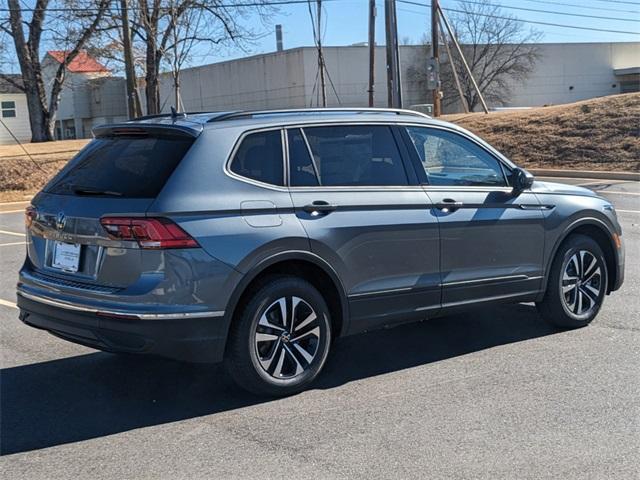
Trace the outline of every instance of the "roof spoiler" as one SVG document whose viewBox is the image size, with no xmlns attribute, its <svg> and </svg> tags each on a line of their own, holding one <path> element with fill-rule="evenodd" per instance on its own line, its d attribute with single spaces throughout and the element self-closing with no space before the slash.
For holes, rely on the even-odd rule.
<svg viewBox="0 0 640 480">
<path fill-rule="evenodd" d="M 199 136 L 203 129 L 202 125 L 196 124 L 192 126 L 176 125 L 132 123 L 117 123 L 113 124 L 101 125 L 93 128 L 93 133 L 96 138 L 115 137 L 155 136 L 170 137 L 182 137 L 195 138 Z"/>
</svg>

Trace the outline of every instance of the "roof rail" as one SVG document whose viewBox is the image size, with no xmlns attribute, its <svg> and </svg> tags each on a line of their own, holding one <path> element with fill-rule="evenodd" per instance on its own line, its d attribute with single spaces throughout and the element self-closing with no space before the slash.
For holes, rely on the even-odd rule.
<svg viewBox="0 0 640 480">
<path fill-rule="evenodd" d="M 410 115 L 425 118 L 431 118 L 430 116 L 414 110 L 387 108 L 359 108 L 340 107 L 336 108 L 312 108 L 290 109 L 263 110 L 247 111 L 238 111 L 226 113 L 212 118 L 208 120 L 208 123 L 235 119 L 252 118 L 258 116 L 307 114 L 340 113 L 354 113 L 363 114 L 370 113 L 381 114 Z"/>
</svg>

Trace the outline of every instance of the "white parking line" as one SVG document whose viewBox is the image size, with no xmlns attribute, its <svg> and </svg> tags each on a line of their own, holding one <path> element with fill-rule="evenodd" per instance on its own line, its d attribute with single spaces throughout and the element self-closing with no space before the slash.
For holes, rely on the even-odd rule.
<svg viewBox="0 0 640 480">
<path fill-rule="evenodd" d="M 627 213 L 631 213 L 640 214 L 640 211 L 632 210 L 630 210 L 616 209 L 616 212 Z"/>
<path fill-rule="evenodd" d="M 11 235 L 16 236 L 25 237 L 27 236 L 23 233 L 14 232 L 10 231 L 0 230 L 0 234 Z"/>
<path fill-rule="evenodd" d="M 610 193 L 608 194 L 623 195 L 627 195 L 640 196 L 640 193 L 636 192 L 629 192 L 610 190 L 606 190 L 602 189 L 604 190 L 595 190 L 599 193 L 604 194 Z"/>
<path fill-rule="evenodd" d="M 0 211 L 0 215 L 3 214 L 20 213 L 24 213 L 24 209 L 19 209 L 21 210 L 14 210 Z"/>
<path fill-rule="evenodd" d="M 8 243 L 0 244 L 0 247 L 10 246 L 25 245 L 28 243 L 26 242 L 10 242 L 12 243 Z"/>
<path fill-rule="evenodd" d="M 611 185 L 625 183 L 629 183 L 628 181 L 620 180 L 619 181 L 613 180 L 599 180 L 597 181 L 591 181 L 586 183 L 582 183 L 578 184 L 578 186 L 587 187 L 591 185 L 599 185 L 606 184 Z"/>
<path fill-rule="evenodd" d="M 17 309 L 18 308 L 16 304 L 16 303 L 0 299 L 0 305 L 5 306 L 11 308 Z"/>
</svg>

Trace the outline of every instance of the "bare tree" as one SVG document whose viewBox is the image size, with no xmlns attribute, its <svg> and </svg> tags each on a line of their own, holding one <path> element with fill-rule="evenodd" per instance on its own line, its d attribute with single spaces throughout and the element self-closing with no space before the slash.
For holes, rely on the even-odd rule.
<svg viewBox="0 0 640 480">
<path fill-rule="evenodd" d="M 148 114 L 157 114 L 161 111 L 159 83 L 160 68 L 168 56 L 174 59 L 169 61 L 172 70 L 182 65 L 194 46 L 203 44 L 214 45 L 238 45 L 248 40 L 255 33 L 243 26 L 242 20 L 250 15 L 257 15 L 264 20 L 272 9 L 268 0 L 256 0 L 257 6 L 248 7 L 246 0 L 227 0 L 223 2 L 219 0 L 136 0 L 131 3 L 137 7 L 137 17 L 132 26 L 132 31 L 144 45 L 145 53 L 145 94 Z M 199 28 L 195 29 L 189 25 L 189 20 L 197 20 Z M 176 63 L 179 58 L 183 59 Z"/>
<path fill-rule="evenodd" d="M 182 102 L 180 90 L 180 73 L 185 63 L 189 61 L 192 50 L 198 43 L 197 32 L 202 31 L 202 21 L 205 16 L 205 11 L 201 9 L 192 9 L 184 13 L 180 19 L 176 17 L 177 9 L 172 7 L 171 10 L 172 20 L 174 23 L 173 33 L 170 45 L 167 46 L 166 56 L 166 60 L 169 64 L 173 81 L 174 97 L 174 102 L 175 108 L 179 111 L 184 111 L 184 106 Z"/>
<path fill-rule="evenodd" d="M 534 29 L 529 29 L 516 17 L 505 12 L 492 1 L 480 0 L 474 4 L 459 3 L 455 9 L 462 11 L 449 17 L 473 75 L 487 103 L 495 105 L 504 105 L 510 100 L 512 93 L 512 85 L 525 80 L 533 70 L 539 57 L 539 50 L 536 43 L 540 41 L 542 34 Z M 461 60 L 455 52 L 452 44 L 453 62 L 459 77 L 463 93 L 470 110 L 474 110 L 479 104 L 479 98 Z M 454 77 L 449 61 L 441 58 L 440 66 L 442 89 L 444 93 L 443 104 L 448 107 L 458 102 Z M 422 85 L 426 84 L 426 59 L 430 54 L 430 46 L 426 46 L 416 57 L 408 72 L 412 81 Z"/>
<path fill-rule="evenodd" d="M 54 140 L 55 119 L 68 66 L 83 49 L 92 35 L 96 32 L 109 5 L 109 0 L 64 0 L 55 4 L 49 0 L 36 0 L 30 19 L 24 17 L 27 10 L 22 8 L 19 0 L 7 0 L 8 17 L 0 22 L 0 30 L 12 37 L 15 48 L 15 53 L 23 79 L 23 85 L 19 84 L 9 76 L 0 73 L 0 77 L 22 90 L 26 96 L 33 142 L 40 142 Z M 43 36 L 45 32 L 60 45 L 64 46 L 65 54 L 63 60 L 59 65 L 48 88 L 45 84 L 42 67 L 41 46 L 44 41 Z"/>
</svg>

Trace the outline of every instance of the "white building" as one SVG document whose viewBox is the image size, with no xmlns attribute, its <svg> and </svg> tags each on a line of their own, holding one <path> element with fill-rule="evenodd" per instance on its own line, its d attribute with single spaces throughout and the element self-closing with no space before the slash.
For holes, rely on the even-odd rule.
<svg viewBox="0 0 640 480">
<path fill-rule="evenodd" d="M 124 78 L 111 76 L 109 70 L 82 50 L 67 67 L 56 118 L 55 137 L 61 139 L 90 138 L 92 129 L 96 125 L 127 121 L 126 86 Z M 20 141 L 30 141 L 31 134 L 26 97 L 24 93 L 9 82 L 0 80 L 0 118 L 5 125 L 0 124 L 0 144 L 11 144 L 16 142 L 11 133 Z M 64 61 L 66 53 L 62 51 L 48 51 L 43 59 L 42 68 L 47 95 L 50 96 L 52 84 L 60 63 Z M 22 82 L 20 75 L 14 75 L 16 81 Z"/>
<path fill-rule="evenodd" d="M 91 137 L 91 131 L 94 126 L 107 123 L 114 123 L 127 120 L 126 87 L 124 79 L 120 77 L 112 77 L 109 70 L 85 52 L 81 51 L 68 65 L 56 119 L 56 139 L 87 138 Z M 65 51 L 48 51 L 42 63 L 43 75 L 49 93 L 54 78 L 60 63 L 64 61 Z"/>
<path fill-rule="evenodd" d="M 186 111 L 277 108 L 317 106 L 319 97 L 317 82 L 317 53 L 314 47 L 302 47 L 186 69 L 181 72 L 181 97 Z M 540 58 L 531 76 L 522 84 L 513 85 L 513 96 L 506 105 L 512 107 L 567 103 L 600 96 L 640 90 L 640 42 L 539 44 Z M 346 47 L 325 47 L 324 54 L 328 72 L 327 95 L 329 106 L 368 106 L 368 46 L 350 46 Z M 430 102 L 429 93 L 407 80 L 406 70 L 415 60 L 418 46 L 402 46 L 400 53 L 403 76 L 403 94 L 405 106 Z M 376 47 L 375 105 L 382 107 L 387 105 L 385 47 Z M 161 103 L 163 112 L 168 112 L 175 101 L 171 74 L 162 74 L 161 79 Z"/>
<path fill-rule="evenodd" d="M 26 97 L 22 91 L 6 80 L 0 79 L 0 121 L 0 145 L 5 144 L 11 144 L 15 143 L 14 136 L 20 141 L 29 141 L 31 138 L 31 134 Z M 18 74 L 11 77 L 18 83 L 22 83 L 21 77 Z"/>
</svg>

